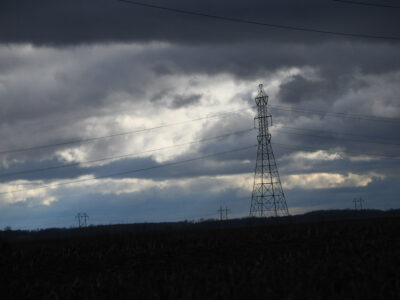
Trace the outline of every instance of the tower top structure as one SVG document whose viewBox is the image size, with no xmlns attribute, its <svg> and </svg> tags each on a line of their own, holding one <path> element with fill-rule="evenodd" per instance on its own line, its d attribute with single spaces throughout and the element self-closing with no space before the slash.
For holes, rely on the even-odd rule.
<svg viewBox="0 0 400 300">
<path fill-rule="evenodd" d="M 259 104 L 266 105 L 268 102 L 268 96 L 265 92 L 263 86 L 263 84 L 259 84 L 258 88 L 258 92 L 256 97 L 255 100 L 256 104 L 259 105 Z"/>
</svg>

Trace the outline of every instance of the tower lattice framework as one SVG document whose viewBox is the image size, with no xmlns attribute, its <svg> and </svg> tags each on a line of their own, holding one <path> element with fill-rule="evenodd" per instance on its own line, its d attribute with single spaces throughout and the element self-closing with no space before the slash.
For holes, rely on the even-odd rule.
<svg viewBox="0 0 400 300">
<path fill-rule="evenodd" d="M 287 216 L 289 213 L 284 193 L 282 187 L 278 170 L 271 144 L 271 135 L 269 132 L 269 126 L 272 125 L 272 116 L 268 114 L 268 97 L 263 89 L 263 85 L 260 83 L 258 93 L 255 99 L 257 106 L 258 113 L 254 120 L 258 125 L 259 132 L 257 137 L 258 143 L 258 148 L 255 171 L 254 180 L 250 211 L 250 216 Z"/>
</svg>

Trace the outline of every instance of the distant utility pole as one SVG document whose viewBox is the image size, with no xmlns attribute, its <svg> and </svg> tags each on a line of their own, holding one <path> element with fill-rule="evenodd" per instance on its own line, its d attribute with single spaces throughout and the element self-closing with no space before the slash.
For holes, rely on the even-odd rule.
<svg viewBox="0 0 400 300">
<path fill-rule="evenodd" d="M 223 209 L 221 205 L 220 208 L 218 210 L 220 217 L 221 222 L 223 220 L 228 220 L 228 210 L 229 212 L 228 208 Z"/>
<path fill-rule="evenodd" d="M 354 207 L 355 210 L 363 210 L 363 207 L 364 201 L 361 197 L 359 198 L 355 198 L 353 199 Z"/>
<path fill-rule="evenodd" d="M 79 228 L 84 227 L 88 226 L 87 225 L 87 219 L 89 219 L 89 216 L 85 213 L 78 213 L 75 217 L 75 218 L 78 222 L 78 224 Z"/>
<path fill-rule="evenodd" d="M 250 210 L 250 216 L 258 216 L 262 217 L 267 216 L 288 216 L 289 213 L 281 183 L 276 162 L 274 156 L 271 143 L 271 135 L 269 131 L 269 126 L 272 126 L 272 117 L 268 112 L 268 95 L 264 92 L 262 83 L 259 87 L 258 93 L 255 99 L 257 106 L 258 113 L 254 120 L 255 122 L 255 128 L 257 121 L 259 133 L 257 137 L 258 143 L 258 149 L 255 169 L 253 190 L 252 194 Z"/>
</svg>

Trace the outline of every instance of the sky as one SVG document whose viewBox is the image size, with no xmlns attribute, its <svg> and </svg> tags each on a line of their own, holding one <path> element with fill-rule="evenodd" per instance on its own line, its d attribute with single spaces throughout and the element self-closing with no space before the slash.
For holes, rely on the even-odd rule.
<svg viewBox="0 0 400 300">
<path fill-rule="evenodd" d="M 229 208 L 229 217 L 246 217 L 249 213 L 257 147 L 257 132 L 254 128 L 255 98 L 260 82 L 269 96 L 269 108 L 273 118 L 272 143 L 289 211 L 293 215 L 315 210 L 352 208 L 354 198 L 362 197 L 367 208 L 384 209 L 399 208 L 400 88 L 400 9 L 366 6 L 329 0 L 283 1 L 240 0 L 236 1 L 213 1 L 153 0 L 144 3 L 181 10 L 254 22 L 236 22 L 113 0 L 40 0 L 2 0 L 0 6 L 0 228 L 28 229 L 76 226 L 75 214 L 84 212 L 89 215 L 88 224 L 104 224 L 190 220 L 217 218 L 220 205 Z"/>
</svg>

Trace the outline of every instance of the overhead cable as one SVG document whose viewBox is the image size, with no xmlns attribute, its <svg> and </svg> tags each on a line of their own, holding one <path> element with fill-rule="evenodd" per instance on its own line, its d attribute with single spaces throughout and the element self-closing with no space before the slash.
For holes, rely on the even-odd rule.
<svg viewBox="0 0 400 300">
<path fill-rule="evenodd" d="M 400 146 L 400 143 L 391 143 L 383 142 L 371 141 L 356 139 L 341 138 L 339 137 L 337 138 L 332 136 L 322 135 L 313 134 L 305 133 L 300 133 L 287 131 L 278 129 L 279 132 L 282 132 L 288 134 L 303 136 L 308 136 L 322 138 L 334 140 L 340 140 L 358 143 L 362 143 L 379 144 L 391 145 L 396 146 Z"/>
<path fill-rule="evenodd" d="M 370 121 L 385 122 L 400 122 L 400 118 L 381 117 L 370 115 L 350 113 L 340 112 L 331 112 L 322 110 L 318 110 L 300 107 L 293 107 L 274 105 L 270 105 L 273 111 L 274 110 L 288 111 L 301 112 L 318 114 L 333 117 L 362 120 Z"/>
<path fill-rule="evenodd" d="M 76 144 L 80 144 L 92 142 L 104 139 L 127 135 L 140 133 L 150 131 L 167 127 L 170 127 L 208 119 L 222 117 L 236 113 L 245 109 L 239 109 L 241 110 L 229 111 L 216 114 L 208 115 L 193 119 L 178 122 L 162 124 L 157 126 L 140 129 L 138 129 L 122 132 L 115 133 L 108 135 L 89 138 L 83 139 L 77 139 L 63 142 L 40 145 L 29 147 L 19 148 L 4 150 L 0 150 L 0 154 L 5 154 L 26 152 L 30 151 L 63 146 Z"/>
<path fill-rule="evenodd" d="M 121 2 L 143 7 L 162 10 L 182 14 L 191 15 L 221 20 L 225 21 L 255 25 L 273 28 L 280 29 L 296 31 L 309 32 L 315 33 L 349 37 L 356 38 L 361 38 L 376 39 L 385 40 L 400 41 L 400 37 L 377 35 L 366 34 L 358 33 L 353 33 L 334 31 L 317 29 L 313 28 L 309 28 L 297 26 L 286 25 L 282 24 L 268 23 L 246 19 L 231 17 L 205 13 L 183 9 L 157 5 L 135 1 L 127 0 L 118 0 Z"/>
<path fill-rule="evenodd" d="M 289 147 L 303 151 L 306 149 L 329 151 L 333 151 L 341 153 L 350 154 L 361 156 L 380 157 L 392 159 L 399 159 L 400 155 L 394 155 L 375 153 L 363 152 L 359 152 L 346 150 L 330 149 L 318 147 L 300 145 L 286 144 L 287 143 L 272 142 L 273 145 L 279 145 L 287 147 Z"/>
<path fill-rule="evenodd" d="M 223 139 L 231 136 L 245 133 L 249 132 L 253 130 L 253 128 L 249 128 L 251 129 L 247 129 L 233 132 L 222 135 L 216 136 L 179 144 L 153 149 L 132 153 L 125 154 L 85 161 L 76 162 L 76 163 L 65 164 L 47 167 L 11 172 L 0 174 L 0 178 L 4 177 L 8 177 L 17 175 L 21 175 L 40 172 L 71 167 L 76 166 L 80 166 L 83 164 L 87 164 L 100 162 L 131 157 L 137 156 L 142 154 L 155 152 L 178 147 L 201 143 L 213 140 Z"/>
<path fill-rule="evenodd" d="M 376 7 L 389 8 L 400 8 L 400 6 L 396 5 L 387 4 L 381 3 L 377 3 L 360 1 L 342 0 L 332 0 L 336 2 L 341 2 L 343 3 L 359 5 Z"/>
<path fill-rule="evenodd" d="M 20 189 L 10 192 L 11 191 L 4 192 L 0 192 L 0 195 L 4 195 L 12 193 L 24 192 L 40 189 L 47 188 L 51 188 L 60 186 L 96 180 L 100 179 L 109 178 L 141 172 L 162 168 L 173 166 L 190 162 L 201 160 L 208 158 L 237 152 L 247 150 L 251 148 L 257 147 L 257 145 L 253 145 L 245 147 L 230 150 L 206 155 L 189 159 L 183 160 L 157 165 L 150 167 L 143 168 L 130 170 L 122 172 L 115 173 L 104 175 L 96 176 L 91 178 L 87 178 L 68 181 L 63 182 L 59 183 L 49 184 L 40 185 L 36 187 L 27 189 Z"/>
</svg>

